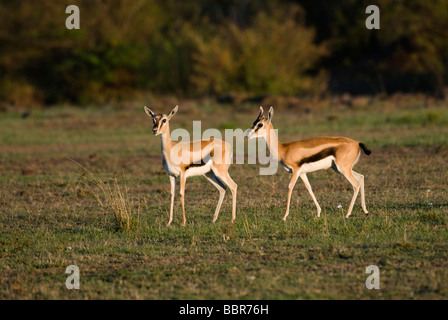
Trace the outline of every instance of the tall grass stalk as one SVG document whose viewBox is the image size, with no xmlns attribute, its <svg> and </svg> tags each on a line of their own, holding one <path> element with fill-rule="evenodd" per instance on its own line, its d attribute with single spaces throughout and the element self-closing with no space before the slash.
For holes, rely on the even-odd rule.
<svg viewBox="0 0 448 320">
<path fill-rule="evenodd" d="M 95 197 L 100 206 L 104 211 L 107 214 L 113 213 L 115 223 L 117 230 L 128 231 L 135 228 L 139 225 L 141 208 L 139 203 L 135 208 L 134 202 L 128 197 L 128 188 L 125 182 L 124 188 L 119 185 L 117 177 L 111 179 L 112 184 L 106 184 L 105 182 L 98 178 L 90 171 L 85 167 L 73 159 L 68 158 L 82 168 L 85 174 L 84 176 L 90 184 L 85 181 L 83 182 L 90 190 Z M 100 192 L 92 188 L 91 184 L 95 185 L 99 188 Z M 123 180 L 125 181 L 125 176 L 123 171 Z"/>
</svg>

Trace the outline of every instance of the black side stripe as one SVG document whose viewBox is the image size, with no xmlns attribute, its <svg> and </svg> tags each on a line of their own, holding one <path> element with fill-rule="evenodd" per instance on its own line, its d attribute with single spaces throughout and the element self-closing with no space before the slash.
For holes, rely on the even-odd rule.
<svg viewBox="0 0 448 320">
<path fill-rule="evenodd" d="M 188 165 L 185 169 L 186 170 L 187 170 L 193 167 L 201 167 L 205 165 L 210 159 L 210 154 L 208 155 L 199 161 L 197 161 Z"/>
<path fill-rule="evenodd" d="M 200 163 L 194 163 L 189 165 L 184 169 L 187 170 L 193 167 L 201 167 L 205 165 L 205 162 L 200 161 L 202 162 Z"/>
<path fill-rule="evenodd" d="M 303 164 L 316 162 L 330 156 L 335 156 L 336 150 L 337 149 L 333 147 L 331 148 L 323 149 L 323 150 L 313 155 L 302 159 L 298 162 L 298 166 L 302 166 Z"/>
</svg>

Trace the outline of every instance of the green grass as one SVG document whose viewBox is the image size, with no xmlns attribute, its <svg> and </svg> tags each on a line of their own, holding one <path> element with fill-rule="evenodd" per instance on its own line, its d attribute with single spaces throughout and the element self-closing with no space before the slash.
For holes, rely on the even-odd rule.
<svg viewBox="0 0 448 320">
<path fill-rule="evenodd" d="M 448 295 L 448 161 L 448 110 L 444 105 L 428 108 L 386 109 L 375 105 L 365 109 L 326 109 L 308 114 L 298 111 L 276 110 L 273 121 L 283 142 L 320 135 L 344 135 L 363 142 L 374 151 L 370 157 L 362 156 L 355 169 L 366 176 L 366 198 L 370 216 L 363 216 L 359 198 L 349 220 L 342 218 L 352 196 L 351 186 L 343 177 L 329 170 L 308 175 L 322 209 L 321 219 L 314 218 L 316 209 L 300 180 L 293 194 L 291 210 L 287 222 L 280 221 L 286 206 L 286 189 L 290 176 L 281 167 L 275 176 L 258 176 L 258 165 L 233 165 L 229 172 L 238 185 L 237 221 L 230 224 L 231 196 L 228 191 L 217 223 L 210 222 L 219 196 L 217 190 L 202 177 L 187 179 L 186 192 L 187 226 L 181 227 L 180 199 L 176 196 L 175 218 L 171 227 L 166 227 L 169 209 L 169 181 L 161 163 L 160 140 L 150 134 L 151 123 L 140 107 L 128 110 L 57 108 L 34 112 L 26 119 L 13 112 L 0 114 L 0 299 L 375 299 L 446 299 Z M 183 127 L 191 130 L 193 120 L 203 119 L 202 128 L 247 128 L 257 116 L 257 107 L 251 112 L 238 112 L 222 106 L 203 106 L 207 113 L 200 115 L 201 105 L 184 109 L 183 105 L 171 123 L 171 129 Z M 68 157 L 81 164 L 107 185 L 116 177 L 120 187 L 127 188 L 127 201 L 138 214 L 136 224 L 128 231 L 117 230 L 113 209 L 99 205 L 96 196 L 102 193 L 96 184 L 86 182 L 85 171 Z M 366 268 L 369 264 L 380 267 L 381 290 L 369 290 L 365 288 Z M 81 269 L 80 290 L 67 290 L 65 268 L 73 263 Z"/>
</svg>

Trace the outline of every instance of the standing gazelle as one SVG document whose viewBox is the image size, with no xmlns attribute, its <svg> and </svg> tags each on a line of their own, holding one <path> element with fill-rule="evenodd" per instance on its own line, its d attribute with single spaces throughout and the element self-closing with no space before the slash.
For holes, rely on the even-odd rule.
<svg viewBox="0 0 448 320">
<path fill-rule="evenodd" d="M 177 105 L 168 115 L 162 114 L 157 115 L 145 106 L 144 110 L 153 119 L 153 126 L 152 133 L 157 136 L 161 135 L 162 162 L 169 176 L 171 185 L 171 196 L 170 213 L 168 225 L 170 225 L 173 219 L 173 209 L 175 190 L 176 178 L 180 176 L 180 193 L 182 208 L 183 219 L 182 224 L 186 224 L 184 204 L 184 199 L 186 178 L 192 176 L 204 175 L 219 191 L 219 200 L 213 218 L 213 223 L 217 220 L 222 202 L 224 198 L 227 185 L 232 193 L 233 200 L 232 205 L 232 223 L 235 219 L 236 215 L 236 207 L 237 185 L 231 178 L 228 172 L 232 156 L 232 149 L 230 144 L 221 140 L 212 138 L 209 140 L 198 140 L 190 142 L 181 142 L 171 141 L 170 135 L 169 122 L 179 109 Z"/>
<path fill-rule="evenodd" d="M 288 194 L 286 211 L 283 220 L 286 220 L 289 213 L 291 194 L 299 176 L 303 181 L 317 208 L 317 217 L 320 217 L 321 209 L 314 195 L 306 173 L 313 172 L 318 170 L 331 168 L 337 172 L 343 174 L 352 185 L 354 189 L 354 193 L 347 213 L 345 217 L 349 218 L 359 191 L 361 189 L 361 203 L 364 213 L 368 214 L 365 203 L 364 184 L 364 176 L 353 171 L 353 167 L 360 158 L 361 148 L 368 156 L 372 153 L 364 144 L 345 137 L 318 137 L 305 140 L 285 143 L 281 143 L 278 139 L 271 122 L 273 115 L 273 107 L 271 107 L 266 118 L 262 107 L 260 107 L 260 112 L 252 127 L 246 131 L 246 135 L 249 139 L 261 137 L 265 138 L 267 144 L 271 153 L 288 172 L 293 173 L 288 188 Z"/>
</svg>

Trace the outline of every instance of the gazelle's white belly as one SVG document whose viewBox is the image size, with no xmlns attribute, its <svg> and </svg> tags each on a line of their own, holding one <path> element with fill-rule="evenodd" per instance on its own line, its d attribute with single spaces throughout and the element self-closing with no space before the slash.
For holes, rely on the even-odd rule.
<svg viewBox="0 0 448 320">
<path fill-rule="evenodd" d="M 186 170 L 186 177 L 197 176 L 205 174 L 211 171 L 212 162 L 211 158 L 206 164 L 202 166 L 190 167 L 190 168 Z"/>
<path fill-rule="evenodd" d="M 197 176 L 205 174 L 211 171 L 211 167 L 213 163 L 212 159 L 209 159 L 204 165 L 200 166 L 191 166 L 191 167 L 187 169 L 185 173 L 186 177 Z M 168 161 L 167 162 L 165 158 L 163 158 L 163 164 L 165 169 L 169 175 L 177 177 L 181 174 L 181 170 L 179 166 L 172 163 L 172 162 Z"/>
<path fill-rule="evenodd" d="M 332 167 L 332 164 L 335 159 L 335 157 L 334 156 L 330 156 L 315 162 L 303 164 L 301 168 L 301 173 L 307 173 L 329 168 Z"/>
</svg>

